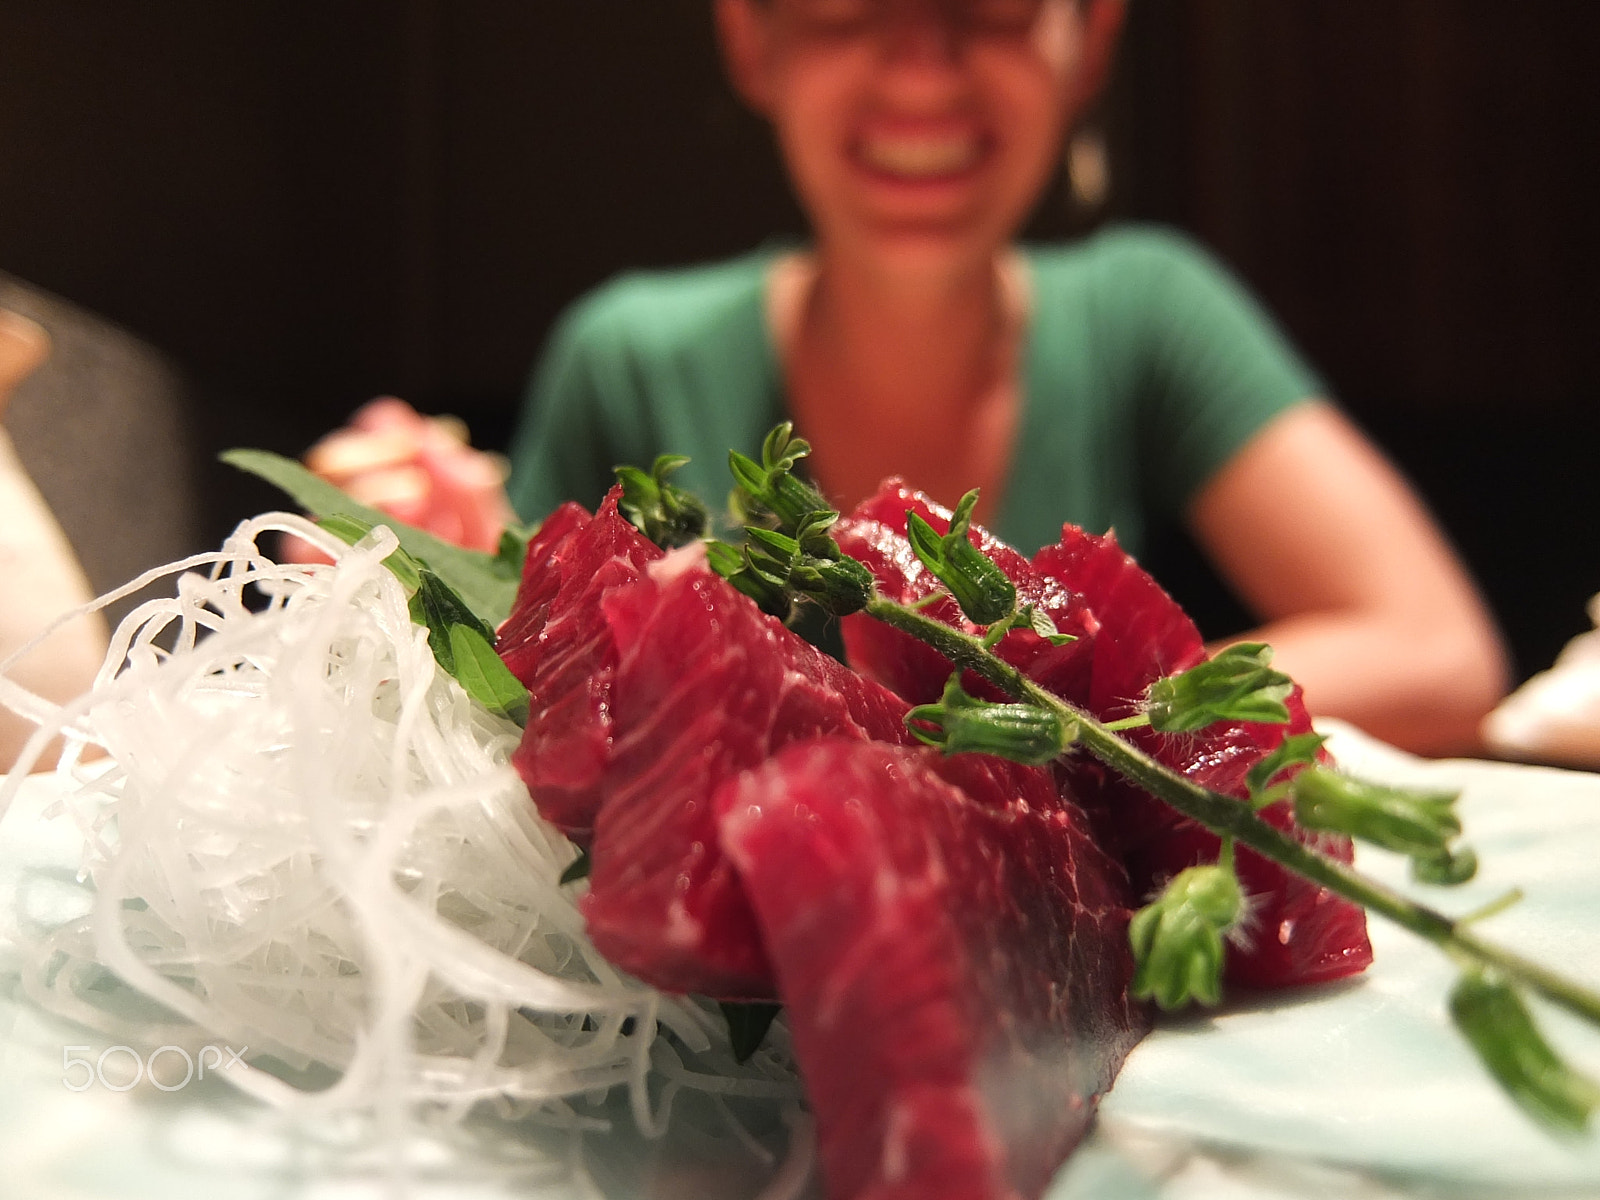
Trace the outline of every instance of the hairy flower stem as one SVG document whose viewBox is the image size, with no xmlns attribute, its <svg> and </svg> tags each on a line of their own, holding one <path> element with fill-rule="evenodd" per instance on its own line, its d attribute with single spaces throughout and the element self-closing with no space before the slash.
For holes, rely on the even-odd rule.
<svg viewBox="0 0 1600 1200">
<path fill-rule="evenodd" d="M 1413 900 L 1312 849 L 1258 817 L 1247 804 L 1199 786 L 1167 768 L 1081 710 L 1040 687 L 985 646 L 981 639 L 950 627 L 910 607 L 874 595 L 865 608 L 867 614 L 926 643 L 962 669 L 971 670 L 1017 700 L 1047 708 L 1079 729 L 1077 743 L 1113 770 L 1219 836 L 1230 837 L 1280 865 L 1396 923 L 1439 947 L 1456 965 L 1489 967 L 1596 1025 L 1600 1025 L 1600 995 L 1506 949 L 1482 941 L 1459 921 Z"/>
</svg>

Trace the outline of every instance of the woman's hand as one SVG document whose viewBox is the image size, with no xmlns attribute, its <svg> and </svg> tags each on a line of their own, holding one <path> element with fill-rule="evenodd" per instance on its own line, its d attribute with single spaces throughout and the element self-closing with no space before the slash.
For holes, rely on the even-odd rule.
<svg viewBox="0 0 1600 1200">
<path fill-rule="evenodd" d="M 1508 656 L 1482 597 L 1426 509 L 1394 467 L 1333 406 L 1314 402 L 1292 409 L 1270 423 L 1202 489 L 1190 509 L 1191 526 L 1225 578 L 1266 624 L 1246 637 L 1273 645 L 1274 663 L 1301 683 L 1313 714 L 1344 719 L 1393 744 L 1428 755 L 1480 750 L 1479 722 L 1507 690 Z"/>
<path fill-rule="evenodd" d="M 463 425 L 451 418 L 423 417 L 403 401 L 387 397 L 371 401 L 356 413 L 348 426 L 328 435 L 313 446 L 304 459 L 309 469 L 348 492 L 353 498 L 452 543 L 489 552 L 496 550 L 502 530 L 515 519 L 504 491 L 506 469 L 503 460 L 470 447 Z M 312 553 L 290 553 L 304 562 Z"/>
</svg>

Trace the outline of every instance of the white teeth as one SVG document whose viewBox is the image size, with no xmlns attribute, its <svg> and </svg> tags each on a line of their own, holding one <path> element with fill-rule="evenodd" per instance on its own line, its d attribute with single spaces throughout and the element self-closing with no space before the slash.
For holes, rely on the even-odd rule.
<svg viewBox="0 0 1600 1200">
<path fill-rule="evenodd" d="M 979 149 L 976 139 L 969 137 L 878 137 L 864 140 L 861 145 L 862 159 L 873 168 L 906 177 L 932 177 L 955 173 L 969 168 L 978 159 Z"/>
</svg>

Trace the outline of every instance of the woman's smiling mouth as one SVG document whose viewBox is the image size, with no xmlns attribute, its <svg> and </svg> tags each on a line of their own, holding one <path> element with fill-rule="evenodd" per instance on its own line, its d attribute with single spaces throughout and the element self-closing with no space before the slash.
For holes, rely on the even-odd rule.
<svg viewBox="0 0 1600 1200">
<path fill-rule="evenodd" d="M 980 162 L 986 152 L 983 140 L 976 133 L 873 133 L 860 137 L 855 146 L 855 158 L 873 172 L 912 182 L 947 178 L 967 173 Z"/>
</svg>

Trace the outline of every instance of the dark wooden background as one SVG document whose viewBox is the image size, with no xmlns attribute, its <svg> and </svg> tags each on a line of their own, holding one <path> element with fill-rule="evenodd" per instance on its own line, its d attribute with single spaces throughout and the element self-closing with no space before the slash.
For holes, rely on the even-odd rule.
<svg viewBox="0 0 1600 1200">
<path fill-rule="evenodd" d="M 717 73 L 705 0 L 144 0 L 7 0 L 0 12 L 0 267 L 119 321 L 176 358 L 198 382 L 194 422 L 202 452 L 248 443 L 296 453 L 367 397 L 388 391 L 465 416 L 485 445 L 506 438 L 525 374 L 555 313 L 576 295 L 623 267 L 713 258 L 802 227 L 763 129 L 736 106 Z M 1600 98 L 1587 73 L 1600 45 L 1600 7 L 1553 0 L 1134 0 L 1116 81 L 1100 115 L 1112 146 L 1113 194 L 1103 213 L 1074 212 L 1059 188 L 1046 198 L 1032 232 L 1059 237 L 1104 217 L 1167 220 L 1203 238 L 1259 290 L 1356 416 L 1420 484 L 1485 584 L 1525 673 L 1548 663 L 1564 639 L 1586 625 L 1581 602 L 1600 587 L 1597 346 L 1600 323 L 1600 224 L 1595 195 Z M 1154 548 L 1160 573 L 1221 633 L 1230 605 L 1177 537 Z M 208 475 L 210 540 L 272 496 L 215 468 Z"/>
</svg>

